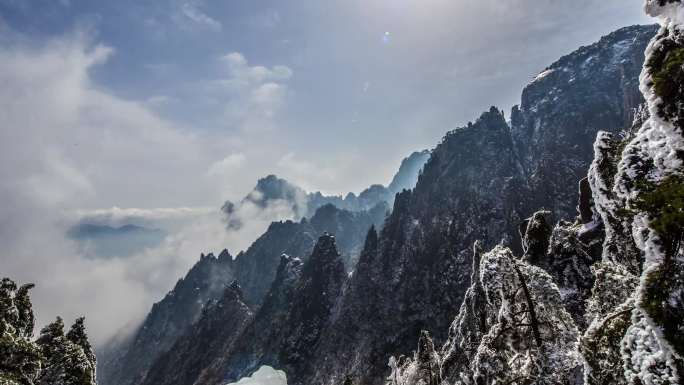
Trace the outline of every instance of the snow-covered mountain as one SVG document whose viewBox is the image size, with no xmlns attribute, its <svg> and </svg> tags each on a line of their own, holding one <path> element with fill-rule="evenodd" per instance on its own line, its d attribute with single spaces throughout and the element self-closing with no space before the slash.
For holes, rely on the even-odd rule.
<svg viewBox="0 0 684 385">
<path fill-rule="evenodd" d="M 264 364 L 286 371 L 289 385 L 358 384 L 414 384 L 613 383 L 676 383 L 683 373 L 681 271 L 681 208 L 675 208 L 665 220 L 656 218 L 666 201 L 681 202 L 681 124 L 677 82 L 667 80 L 672 72 L 679 77 L 680 31 L 673 25 L 663 29 L 647 51 L 651 55 L 640 90 L 647 95 L 648 109 L 638 109 L 644 100 L 639 91 L 639 77 L 648 43 L 658 31 L 655 26 L 625 27 L 549 66 L 523 90 L 521 105 L 513 108 L 509 125 L 500 109 L 492 107 L 473 122 L 447 133 L 422 168 L 405 166 L 418 176 L 414 189 L 397 192 L 388 218 L 378 207 L 365 212 L 358 206 L 341 208 L 346 199 L 319 205 L 313 196 L 276 177 L 267 177 L 244 202 L 267 205 L 274 200 L 290 202 L 299 214 L 317 206 L 311 220 L 276 222 L 250 249 L 225 263 L 232 267 L 219 278 L 220 286 L 192 291 L 198 305 L 175 307 L 176 289 L 156 307 L 168 306 L 186 314 L 179 327 L 151 313 L 132 345 L 102 367 L 104 384 L 225 384 L 251 374 Z M 395 177 L 398 186 L 413 180 Z M 210 258 L 218 265 L 223 258 Z"/>
<path fill-rule="evenodd" d="M 518 259 L 510 249 L 499 246 L 480 257 L 481 250 L 476 247 L 471 284 L 461 309 L 450 327 L 448 338 L 440 352 L 425 331 L 412 358 L 391 359 L 392 370 L 387 382 L 392 385 L 418 384 L 498 384 L 502 383 L 571 384 L 680 384 L 684 375 L 684 255 L 681 250 L 684 202 L 683 111 L 681 107 L 684 96 L 682 89 L 684 39 L 680 16 L 684 6 L 680 1 L 647 1 L 647 12 L 665 18 L 665 23 L 646 50 L 646 62 L 640 77 L 640 89 L 647 101 L 637 113 L 632 126 L 619 133 L 599 132 L 594 143 L 594 158 L 588 170 L 588 197 L 581 198 L 579 207 L 589 208 L 592 215 L 580 215 L 574 223 L 560 222 L 552 231 L 546 222 L 544 212 L 537 213 L 528 220 L 523 232 L 524 256 Z"/>
</svg>

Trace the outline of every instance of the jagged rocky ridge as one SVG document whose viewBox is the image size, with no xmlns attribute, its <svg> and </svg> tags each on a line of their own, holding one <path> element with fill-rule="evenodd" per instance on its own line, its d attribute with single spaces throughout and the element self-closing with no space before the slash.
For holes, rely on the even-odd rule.
<svg viewBox="0 0 684 385">
<path fill-rule="evenodd" d="M 351 192 L 344 196 L 328 196 L 318 192 L 308 193 L 303 189 L 289 182 L 274 175 L 269 175 L 259 180 L 253 190 L 237 204 L 226 201 L 222 208 L 228 228 L 235 229 L 243 226 L 240 211 L 246 207 L 253 206 L 263 209 L 271 207 L 292 212 L 294 221 L 306 217 L 312 217 L 320 207 L 330 204 L 342 209 L 354 212 L 368 210 L 384 202 L 391 206 L 395 195 L 405 189 L 410 189 L 415 186 L 420 171 L 430 156 L 430 151 L 424 150 L 415 152 L 403 159 L 397 172 L 390 183 L 386 186 L 375 184 L 362 191 L 358 196 Z"/>
<path fill-rule="evenodd" d="M 524 250 L 517 237 L 519 223 L 540 207 L 551 208 L 559 207 L 557 216 L 562 216 L 577 203 L 578 189 L 572 187 L 564 196 L 569 200 L 560 205 L 561 198 L 539 192 L 533 179 L 540 175 L 553 175 L 556 168 L 581 167 L 573 162 L 581 162 L 585 173 L 591 159 L 593 137 L 600 128 L 618 131 L 630 114 L 628 106 L 636 108 L 640 100 L 629 97 L 637 91 L 621 92 L 615 87 L 636 87 L 638 72 L 643 60 L 640 54 L 655 31 L 655 26 L 625 28 L 605 37 L 593 47 L 582 49 L 561 61 L 568 71 L 578 74 L 577 81 L 559 84 L 552 78 L 538 78 L 529 88 L 545 87 L 549 90 L 558 89 L 555 102 L 564 105 L 569 116 L 582 116 L 582 122 L 615 122 L 611 125 L 587 127 L 564 122 L 560 114 L 544 114 L 542 109 L 519 109 L 521 121 L 530 121 L 535 116 L 540 116 L 535 138 L 526 144 L 520 142 L 522 125 L 514 123 L 508 129 L 501 112 L 493 108 L 474 123 L 449 133 L 434 150 L 414 190 L 397 196 L 394 209 L 380 235 L 377 252 L 371 257 L 370 278 L 361 278 L 360 264 L 341 303 L 342 310 L 317 348 L 318 355 L 325 358 L 311 377 L 297 380 L 293 383 L 321 384 L 329 383 L 380 384 L 388 374 L 385 363 L 390 355 L 408 354 L 416 343 L 420 329 L 430 330 L 439 345 L 447 339 L 449 326 L 469 284 L 472 243 L 480 238 L 485 249 L 498 244 L 509 245 L 516 254 Z M 577 279 L 569 278 L 562 296 L 576 303 L 588 295 L 585 283 L 580 279 L 589 269 L 584 268 L 576 273 Z M 567 262 L 559 262 L 559 268 L 573 265 L 573 252 L 590 261 L 596 257 L 595 245 L 575 250 L 569 245 L 560 245 L 568 253 Z M 623 107 L 598 111 L 581 103 L 568 102 L 579 99 L 578 94 L 606 100 Z M 576 185 L 583 175 L 578 171 L 550 181 L 560 189 Z M 579 70 L 590 56 L 602 62 L 604 70 L 591 74 Z M 579 131 L 572 146 L 560 145 L 569 134 L 558 135 L 557 127 L 561 122 L 565 131 Z M 616 79 L 610 89 L 592 89 L 586 82 L 605 83 L 600 77 Z M 521 155 L 520 148 L 528 145 L 537 156 L 527 160 Z M 374 295 L 353 297 L 356 286 L 365 288 Z M 531 103 L 539 106 L 550 105 L 552 101 L 539 94 L 540 101 Z M 570 161 L 569 165 L 543 161 L 552 158 Z M 579 237 L 582 225 L 568 230 Z"/>
<path fill-rule="evenodd" d="M 616 384 L 680 384 L 684 379 L 684 254 L 680 248 L 684 231 L 684 100 L 684 22 L 681 18 L 684 6 L 680 0 L 648 0 L 645 11 L 661 19 L 662 27 L 646 48 L 646 60 L 640 78 L 640 88 L 646 100 L 645 108 L 640 109 L 631 128 L 619 135 L 599 131 L 594 146 L 594 158 L 587 175 L 592 198 L 580 203 L 580 207 L 589 202 L 594 215 L 588 224 L 578 218 L 574 230 L 565 223 L 559 224 L 571 232 L 555 233 L 547 243 L 548 229 L 543 222 L 543 213 L 534 214 L 524 232 L 525 257 L 518 259 L 507 249 L 498 246 L 481 258 L 474 258 L 478 273 L 473 275 L 466 299 L 450 330 L 450 336 L 441 352 L 436 352 L 430 339 L 424 332 L 413 358 L 391 359 L 392 372 L 388 378 L 389 384 Z M 574 271 L 580 278 L 590 267 L 592 275 L 576 281 L 580 286 L 567 281 L 568 274 L 561 274 L 554 262 L 567 258 L 556 247 L 559 243 L 580 245 L 583 249 L 592 249 L 591 244 L 577 243 L 578 237 L 589 231 L 603 240 L 599 259 L 594 262 L 591 254 L 574 256 Z M 529 258 L 531 247 L 542 249 L 548 244 L 545 259 Z M 561 301 L 569 282 L 579 296 L 572 301 Z M 580 314 L 576 300 L 587 298 L 586 306 Z M 604 226 L 604 236 L 596 230 Z M 590 295 L 582 286 L 591 288 Z M 526 301 L 519 301 L 520 292 Z"/>
<path fill-rule="evenodd" d="M 224 287 L 236 279 L 241 287 L 244 302 L 253 309 L 257 309 L 270 287 L 275 277 L 281 253 L 306 259 L 313 249 L 317 237 L 324 232 L 334 233 L 346 270 L 351 271 L 355 265 L 369 227 L 381 227 L 396 192 L 414 186 L 423 165 L 429 156 L 429 151 L 420 151 L 412 154 L 403 160 L 397 172 L 388 186 L 373 185 L 357 196 L 350 193 L 344 198 L 333 196 L 323 196 L 320 192 L 310 194 L 284 180 L 271 175 L 260 180 L 252 193 L 247 196 L 241 204 L 251 204 L 264 208 L 271 204 L 283 204 L 297 216 L 308 215 L 298 221 L 287 220 L 272 223 L 264 234 L 245 251 L 238 254 L 234 260 L 225 249 L 218 258 L 211 254 L 202 258 L 163 300 L 155 304 L 143 323 L 134 334 L 122 340 L 112 341 L 100 354 L 100 383 L 105 384 L 135 384 L 141 381 L 154 361 L 194 324 L 199 320 L 206 302 L 221 299 Z M 236 207 L 227 201 L 223 208 L 228 228 L 241 227 L 238 217 L 231 216 Z"/>
<path fill-rule="evenodd" d="M 155 304 L 143 323 L 131 337 L 112 346 L 100 354 L 100 383 L 105 384 L 133 384 L 140 383 L 155 360 L 171 348 L 175 341 L 189 330 L 190 326 L 198 322 L 209 302 L 221 299 L 227 286 L 236 279 L 241 287 L 242 301 L 252 309 L 258 309 L 275 278 L 282 254 L 307 259 L 313 249 L 318 236 L 326 232 L 336 233 L 342 261 L 347 271 L 353 268 L 368 229 L 373 226 L 381 226 L 388 211 L 387 203 L 381 202 L 369 210 L 353 212 L 339 209 L 329 204 L 320 207 L 310 220 L 273 222 L 264 234 L 260 237 L 245 251 L 233 258 L 226 249 L 217 257 L 212 254 L 204 255 L 161 301 Z"/>
<path fill-rule="evenodd" d="M 241 334 L 234 343 L 225 343 L 216 350 L 213 345 L 203 345 L 203 356 L 208 358 L 192 368 L 201 372 L 196 376 L 187 378 L 187 371 L 168 362 L 186 362 L 195 359 L 194 352 L 182 347 L 197 346 L 196 339 L 209 321 L 203 318 L 193 327 L 193 331 L 179 339 L 167 355 L 162 356 L 143 383 L 159 385 L 174 384 L 197 384 L 214 383 L 224 377 L 241 377 L 243 373 L 251 373 L 263 365 L 267 365 L 281 368 L 296 378 L 312 370 L 313 349 L 328 323 L 346 276 L 343 262 L 337 250 L 334 237 L 326 233 L 319 238 L 311 255 L 306 262 L 287 256 L 282 257 L 277 276 L 263 305 L 250 322 L 243 328 L 233 323 L 223 324 L 232 334 L 236 331 Z"/>
<path fill-rule="evenodd" d="M 472 243 L 481 239 L 483 250 L 502 244 L 486 258 L 494 276 L 502 273 L 506 278 L 501 284 L 509 288 L 530 284 L 528 296 L 514 290 L 500 294 L 494 301 L 499 310 L 508 312 L 522 330 L 510 330 L 491 313 L 464 323 L 492 325 L 520 342 L 509 346 L 490 334 L 486 346 L 490 352 L 500 348 L 509 353 L 527 351 L 528 369 L 503 365 L 495 354 L 481 355 L 477 360 L 491 369 L 477 378 L 494 378 L 511 373 L 538 375 L 551 372 L 578 378 L 580 361 L 573 340 L 583 332 L 581 306 L 593 294 L 587 281 L 591 265 L 599 258 L 596 250 L 604 231 L 585 190 L 572 188 L 582 178 L 592 158 L 592 141 L 599 129 L 619 132 L 641 100 L 635 90 L 643 51 L 656 27 L 630 27 L 618 31 L 558 62 L 559 71 L 576 74 L 575 79 L 541 75 L 525 90 L 522 107 L 514 109 L 510 128 L 499 110 L 492 108 L 471 125 L 449 132 L 432 153 L 414 190 L 397 194 L 392 212 L 377 235 L 370 232 L 353 275 L 342 283 L 335 305 L 312 343 L 287 352 L 291 357 L 306 356 L 311 360 L 284 363 L 255 352 L 256 362 L 287 365 L 289 384 L 382 384 L 389 374 L 388 357 L 409 354 L 415 347 L 422 330 L 429 330 L 438 346 L 452 339 L 449 328 L 471 285 Z M 229 382 L 254 371 L 255 360 L 228 350 L 222 360 L 230 364 L 202 368 L 201 383 L 214 384 Z M 539 213 L 526 223 L 524 243 L 518 237 L 521 222 L 540 207 L 550 209 L 553 216 L 572 218 L 579 190 L 584 192 L 582 221 L 562 223 L 550 230 L 551 217 L 540 222 L 547 214 Z M 426 359 L 442 354 L 434 351 L 434 344 L 423 332 L 420 342 L 420 373 L 432 373 L 425 383 L 435 383 L 435 362 Z M 542 296 L 539 302 L 554 311 L 538 315 L 543 322 L 554 325 L 535 331 L 524 325 L 532 318 L 527 305 L 534 296 Z M 575 353 L 559 361 L 550 361 L 538 353 L 557 345 Z M 274 314 L 288 314 L 289 299 L 276 300 Z M 589 59 L 600 71 L 581 70 Z M 461 332 L 471 336 L 479 347 L 478 332 Z M 553 249 L 562 258 L 548 259 L 548 251 Z M 407 362 L 399 362 L 394 373 L 405 370 Z M 283 350 L 276 346 L 270 357 L 278 357 Z M 292 325 L 277 323 L 279 328 L 295 330 Z M 561 332 L 557 329 L 559 322 L 570 326 Z M 553 237 L 532 237 L 536 231 Z M 609 88 L 593 87 L 587 83 L 604 84 Z M 169 376 L 166 383 L 182 384 Z M 483 327 L 479 333 L 484 335 L 492 331 Z M 524 261 L 513 257 L 525 253 Z M 552 109 L 557 102 L 564 110 Z M 486 298 L 480 293 L 475 302 Z M 592 108 L 597 103 L 607 108 Z M 548 343 L 541 338 L 554 337 Z M 569 308 L 556 307 L 567 303 Z"/>
<path fill-rule="evenodd" d="M 200 376 L 201 370 L 218 355 L 229 350 L 241 333 L 248 325 L 253 315 L 248 306 L 244 303 L 242 291 L 236 280 L 225 290 L 222 297 L 218 300 L 213 300 L 208 303 L 198 321 L 181 336 L 173 345 L 169 351 L 161 355 L 145 378 L 146 382 L 160 385 L 166 383 L 163 377 L 173 375 L 176 383 L 191 384 Z"/>
</svg>

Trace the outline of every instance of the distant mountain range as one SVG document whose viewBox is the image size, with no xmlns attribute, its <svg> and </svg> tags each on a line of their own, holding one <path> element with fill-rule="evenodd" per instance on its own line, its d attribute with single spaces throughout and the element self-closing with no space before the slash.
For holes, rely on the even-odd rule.
<svg viewBox="0 0 684 385">
<path fill-rule="evenodd" d="M 67 236 L 71 239 L 77 241 L 84 255 L 93 258 L 126 257 L 142 251 L 147 248 L 153 248 L 159 245 L 167 234 L 164 231 L 131 224 L 127 224 L 119 227 L 114 227 L 106 225 L 86 223 L 80 223 L 68 229 Z"/>
<path fill-rule="evenodd" d="M 381 202 L 385 202 L 391 207 L 393 203 L 395 194 L 405 189 L 413 188 L 417 181 L 420 171 L 429 158 L 430 152 L 426 150 L 413 153 L 402 160 L 400 167 L 387 187 L 376 183 L 363 191 L 358 196 L 351 192 L 343 196 L 326 196 L 319 192 L 308 193 L 303 189 L 289 182 L 274 175 L 270 175 L 258 180 L 257 184 L 253 190 L 237 204 L 226 201 L 222 207 L 228 227 L 234 229 L 241 228 L 243 219 L 239 213 L 240 208 L 246 205 L 253 205 L 262 209 L 266 208 L 270 205 L 282 205 L 293 213 L 295 220 L 313 216 L 318 208 L 327 204 L 332 204 L 341 209 L 351 211 L 369 210 Z"/>
</svg>

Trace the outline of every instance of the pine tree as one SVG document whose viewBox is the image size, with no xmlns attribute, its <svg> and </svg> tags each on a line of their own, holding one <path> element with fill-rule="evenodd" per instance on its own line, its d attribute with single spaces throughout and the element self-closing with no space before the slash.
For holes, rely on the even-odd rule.
<svg viewBox="0 0 684 385">
<path fill-rule="evenodd" d="M 55 357 L 62 348 L 64 336 L 64 323 L 62 318 L 58 316 L 55 321 L 42 328 L 39 336 L 36 342 L 41 348 L 45 357 Z"/>
<path fill-rule="evenodd" d="M 32 385 L 37 377 L 41 366 L 40 362 L 41 356 L 39 347 L 29 339 L 32 333 L 32 320 L 33 315 L 27 291 L 34 285 L 25 285 L 16 293 L 17 285 L 11 280 L 5 277 L 0 284 L 0 384 L 15 385 L 13 384 Z"/>
<path fill-rule="evenodd" d="M 82 348 L 92 366 L 95 367 L 96 363 L 95 355 L 90 344 L 86 333 L 85 322 L 85 317 L 79 317 L 71 327 L 69 331 L 66 335 L 68 340 Z"/>
<path fill-rule="evenodd" d="M 71 328 L 68 334 L 64 335 L 64 324 L 61 318 L 57 317 L 56 321 L 43 328 L 37 342 L 41 346 L 45 359 L 44 368 L 40 375 L 39 385 L 96 385 L 95 360 L 94 355 L 86 336 L 83 318 L 79 318 Z"/>
<path fill-rule="evenodd" d="M 33 335 L 33 330 L 35 326 L 35 319 L 29 294 L 29 290 L 35 287 L 35 285 L 31 283 L 22 285 L 17 292 L 14 302 L 18 312 L 18 330 L 24 337 L 31 338 Z"/>
<path fill-rule="evenodd" d="M 6 322 L 15 327 L 18 319 L 19 318 L 18 311 L 14 303 L 14 298 L 17 287 L 14 281 L 8 278 L 3 278 L 0 282 L 0 315 Z"/>
</svg>

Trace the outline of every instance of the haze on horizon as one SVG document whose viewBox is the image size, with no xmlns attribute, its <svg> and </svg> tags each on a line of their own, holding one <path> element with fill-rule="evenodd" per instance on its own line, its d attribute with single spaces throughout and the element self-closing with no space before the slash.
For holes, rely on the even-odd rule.
<svg viewBox="0 0 684 385">
<path fill-rule="evenodd" d="M 45 1 L 0 0 L 0 155 L 0 241 L 2 274 L 39 283 L 34 294 L 40 325 L 61 312 L 68 320 L 84 312 L 95 343 L 101 343 L 126 324 L 137 321 L 203 253 L 228 248 L 234 255 L 252 241 L 274 217 L 264 216 L 241 232 L 228 233 L 215 212 L 226 199 L 237 200 L 253 187 L 259 177 L 273 173 L 307 189 L 339 194 L 358 192 L 372 183 L 388 183 L 402 158 L 417 150 L 433 147 L 446 131 L 470 121 L 494 104 L 508 112 L 518 101 L 521 89 L 548 65 L 562 56 L 622 26 L 652 22 L 641 13 L 641 0 L 515 1 L 384 0 L 319 2 L 166 0 L 157 2 L 126 0 L 113 2 L 77 0 Z M 122 223 L 131 218 L 168 225 L 173 230 L 160 246 L 126 258 L 86 259 L 64 231 L 85 214 L 103 216 L 111 223 Z"/>
</svg>

